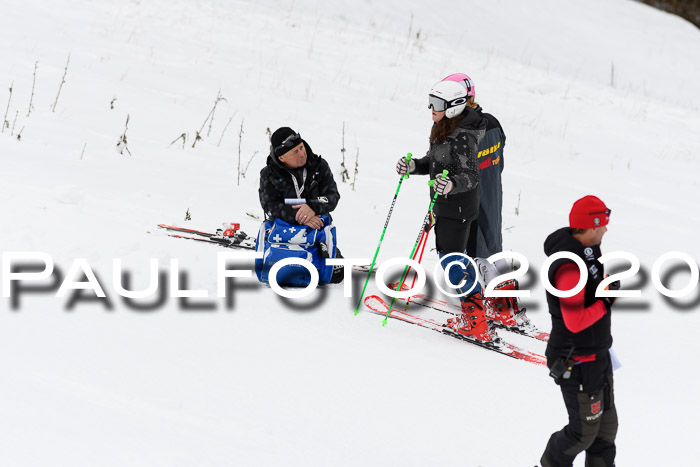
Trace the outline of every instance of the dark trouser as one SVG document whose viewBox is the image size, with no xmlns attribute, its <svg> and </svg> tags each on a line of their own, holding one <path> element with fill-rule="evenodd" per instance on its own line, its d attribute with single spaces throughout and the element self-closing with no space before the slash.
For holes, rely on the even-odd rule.
<svg viewBox="0 0 700 467">
<path fill-rule="evenodd" d="M 477 280 L 476 270 L 473 264 L 463 258 L 453 257 L 442 259 L 445 255 L 452 253 L 459 253 L 464 254 L 469 240 L 471 221 L 442 217 L 437 216 L 435 223 L 436 248 L 441 259 L 441 264 L 444 270 L 452 262 L 456 260 L 465 266 L 454 266 L 449 268 L 449 277 L 452 284 L 459 284 L 464 280 L 464 284 L 461 288 L 457 288 L 458 292 L 463 294 L 472 289 L 470 295 L 476 292 L 481 292 L 481 287 Z"/>
<path fill-rule="evenodd" d="M 435 227 L 436 247 L 438 252 L 443 254 L 456 253 L 463 253 L 467 250 L 467 245 L 470 233 L 470 227 L 471 221 L 467 220 L 455 219 L 437 216 L 435 222 Z"/>
<path fill-rule="evenodd" d="M 469 236 L 467 244 L 467 253 L 469 257 L 476 258 L 477 247 L 478 227 L 478 219 L 471 222 Z"/>
<path fill-rule="evenodd" d="M 551 435 L 545 451 L 540 461 L 543 467 L 570 467 L 578 453 L 586 451 L 586 467 L 613 467 L 616 452 L 615 441 L 618 425 L 618 420 L 614 401 L 613 378 L 609 354 L 599 355 L 596 361 L 583 363 L 575 366 L 570 379 L 558 381 L 568 413 L 569 424 L 559 431 Z M 550 369 L 555 360 L 547 359 Z"/>
</svg>

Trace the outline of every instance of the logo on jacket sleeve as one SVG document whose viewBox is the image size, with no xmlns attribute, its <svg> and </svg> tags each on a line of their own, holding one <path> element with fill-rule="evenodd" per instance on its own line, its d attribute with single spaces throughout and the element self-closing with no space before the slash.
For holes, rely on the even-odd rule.
<svg viewBox="0 0 700 467">
<path fill-rule="evenodd" d="M 591 405 L 591 413 L 594 415 L 598 414 L 601 410 L 601 401 L 599 401 L 592 404 Z"/>
</svg>

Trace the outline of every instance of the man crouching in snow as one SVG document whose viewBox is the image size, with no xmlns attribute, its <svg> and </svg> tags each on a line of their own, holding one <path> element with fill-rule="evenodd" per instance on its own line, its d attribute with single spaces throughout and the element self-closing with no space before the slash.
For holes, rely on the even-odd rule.
<svg viewBox="0 0 700 467">
<path fill-rule="evenodd" d="M 328 225 L 331 219 L 330 214 L 336 207 L 340 197 L 333 175 L 328 164 L 321 156 L 314 154 L 307 142 L 301 138 L 300 134 L 288 127 L 281 127 L 271 135 L 271 150 L 265 167 L 260 172 L 259 198 L 267 220 L 273 221 L 280 219 L 288 223 L 320 230 L 324 228 L 324 216 Z M 335 268 L 330 283 L 342 282 L 342 266 Z M 340 252 L 336 251 L 335 257 L 341 258 Z M 325 244 L 320 248 L 326 248 Z"/>
</svg>

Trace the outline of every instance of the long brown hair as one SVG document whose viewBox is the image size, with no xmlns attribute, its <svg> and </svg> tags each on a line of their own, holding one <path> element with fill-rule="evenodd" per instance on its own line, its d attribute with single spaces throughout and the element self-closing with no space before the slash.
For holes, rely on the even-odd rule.
<svg viewBox="0 0 700 467">
<path fill-rule="evenodd" d="M 433 124 L 430 135 L 429 140 L 431 144 L 440 144 L 446 140 L 447 136 L 453 132 L 464 115 L 460 114 L 452 118 L 443 117 L 439 122 Z"/>
</svg>

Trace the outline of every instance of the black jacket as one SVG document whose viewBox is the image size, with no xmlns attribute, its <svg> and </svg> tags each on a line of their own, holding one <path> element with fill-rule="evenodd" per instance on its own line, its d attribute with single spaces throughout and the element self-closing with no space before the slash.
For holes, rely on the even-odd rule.
<svg viewBox="0 0 700 467">
<path fill-rule="evenodd" d="M 301 197 L 306 199 L 306 204 L 310 207 L 319 215 L 329 215 L 336 207 L 340 197 L 333 175 L 328 164 L 321 156 L 315 154 L 304 140 L 307 156 L 306 166 L 295 169 L 287 169 L 272 152 L 268 156 L 266 166 L 260 171 L 260 179 L 259 196 L 261 205 L 268 220 L 279 218 L 291 223 L 296 223 L 295 218 L 297 210 L 284 203 L 285 198 L 298 198 L 292 178 L 296 178 L 299 188 L 304 188 Z M 307 172 L 305 182 L 303 176 L 304 168 Z"/>
<path fill-rule="evenodd" d="M 479 183 L 479 176 L 477 162 L 477 150 L 479 143 L 484 136 L 488 122 L 475 111 L 468 106 L 463 113 L 461 119 L 456 128 L 442 144 L 431 144 L 426 156 L 415 160 L 416 166 L 414 173 L 419 174 L 429 174 L 432 180 L 445 169 L 449 170 L 448 176 L 454 183 L 454 190 L 446 195 L 437 198 L 434 208 L 435 215 L 455 219 L 472 220 L 478 216 L 479 202 L 479 192 L 477 188 Z M 431 200 L 434 195 L 434 189 L 430 188 L 430 194 Z"/>
<path fill-rule="evenodd" d="M 480 204 L 478 218 L 478 225 L 475 251 L 469 251 L 471 256 L 485 258 L 502 251 L 502 212 L 503 196 L 501 174 L 504 167 L 504 160 L 503 156 L 506 136 L 499 122 L 493 115 L 483 112 L 479 106 L 476 110 L 488 123 L 485 134 L 478 147 L 477 157 L 479 173 L 479 192 Z"/>
<path fill-rule="evenodd" d="M 612 344 L 611 323 L 611 315 L 609 307 L 604 316 L 587 328 L 575 333 L 568 330 L 564 324 L 559 299 L 547 291 L 547 301 L 552 320 L 552 329 L 546 351 L 547 358 L 565 357 L 574 346 L 573 356 L 578 356 L 606 353 Z M 544 244 L 544 251 L 549 256 L 555 253 L 563 251 L 571 252 L 583 259 L 588 269 L 588 277 L 585 288 L 585 307 L 591 306 L 596 300 L 595 293 L 597 287 L 604 277 L 604 267 L 598 260 L 602 253 L 599 246 L 585 247 L 571 235 L 572 228 L 562 228 L 549 235 Z M 554 277 L 558 268 L 567 263 L 576 264 L 570 259 L 561 259 L 554 262 L 548 272 L 550 283 L 554 284 Z"/>
</svg>

